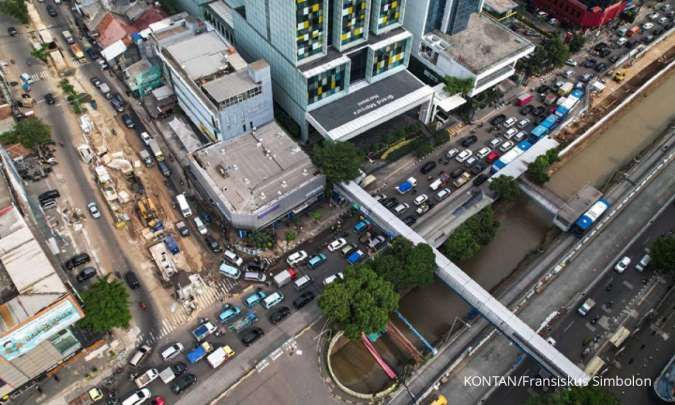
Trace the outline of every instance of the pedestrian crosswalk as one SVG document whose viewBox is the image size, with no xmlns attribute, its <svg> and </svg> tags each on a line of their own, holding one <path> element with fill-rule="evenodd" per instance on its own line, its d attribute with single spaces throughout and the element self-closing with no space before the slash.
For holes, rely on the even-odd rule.
<svg viewBox="0 0 675 405">
<path fill-rule="evenodd" d="M 225 297 L 230 295 L 232 290 L 236 287 L 237 281 L 227 278 L 223 278 L 217 283 L 207 286 L 203 293 L 194 298 L 194 310 L 188 305 L 177 305 L 171 316 L 162 319 L 159 331 L 152 331 L 144 335 L 138 336 L 138 341 L 148 344 L 152 344 L 170 334 L 178 328 L 191 322 L 200 316 L 210 318 L 218 311 L 220 305 L 212 305 L 224 299 Z"/>
<path fill-rule="evenodd" d="M 31 82 L 36 82 L 44 79 L 48 77 L 49 73 L 49 72 L 45 70 L 46 71 L 42 71 L 35 73 L 30 74 Z"/>
</svg>

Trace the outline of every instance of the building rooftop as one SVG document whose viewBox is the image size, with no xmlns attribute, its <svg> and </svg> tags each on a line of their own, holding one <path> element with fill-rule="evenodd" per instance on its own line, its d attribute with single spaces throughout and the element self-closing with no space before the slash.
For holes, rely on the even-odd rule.
<svg viewBox="0 0 675 405">
<path fill-rule="evenodd" d="M 217 72 L 230 69 L 228 62 L 229 55 L 236 52 L 231 46 L 224 41 L 214 32 L 209 32 L 203 34 L 194 36 L 174 44 L 167 47 L 166 50 L 173 58 L 178 65 L 184 70 L 190 79 L 195 80 L 217 73 Z"/>
<path fill-rule="evenodd" d="M 519 7 L 518 3 L 512 0 L 485 0 L 485 6 L 496 14 L 501 15 L 508 13 L 510 11 L 514 10 Z"/>
<path fill-rule="evenodd" d="M 492 67 L 499 62 L 523 52 L 529 48 L 534 48 L 533 44 L 521 36 L 516 34 L 492 19 L 479 13 L 473 13 L 470 18 L 467 29 L 454 35 L 450 35 L 437 31 L 425 36 L 426 41 L 438 42 L 434 38 L 442 40 L 437 46 L 451 58 L 465 67 L 476 75 Z"/>
<path fill-rule="evenodd" d="M 274 121 L 256 129 L 255 134 L 251 133 L 232 139 L 210 145 L 194 153 L 193 157 L 211 180 L 213 188 L 220 192 L 223 201 L 233 212 L 254 213 L 261 208 L 268 206 L 282 196 L 293 191 L 316 175 L 317 171 L 309 157 Z"/>
<path fill-rule="evenodd" d="M 235 72 L 211 81 L 202 86 L 203 90 L 216 102 L 221 102 L 233 96 L 243 93 L 248 90 L 256 87 L 258 84 L 253 81 L 246 70 L 241 70 L 243 71 Z"/>
<path fill-rule="evenodd" d="M 206 7 L 210 8 L 215 14 L 219 16 L 232 28 L 233 24 L 232 9 L 223 1 L 215 1 L 206 5 Z"/>
</svg>

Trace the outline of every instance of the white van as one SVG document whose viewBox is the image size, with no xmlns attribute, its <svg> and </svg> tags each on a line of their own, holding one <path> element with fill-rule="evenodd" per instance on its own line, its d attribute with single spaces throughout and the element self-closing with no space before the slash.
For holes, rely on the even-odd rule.
<svg viewBox="0 0 675 405">
<path fill-rule="evenodd" d="M 282 293 L 277 291 L 269 295 L 265 298 L 264 299 L 262 303 L 265 308 L 269 309 L 276 305 L 280 303 L 284 300 L 284 297 Z"/>
<path fill-rule="evenodd" d="M 202 221 L 199 217 L 194 217 L 194 221 L 195 225 L 196 226 L 199 233 L 203 235 L 206 235 L 207 233 L 208 232 L 206 227 Z"/>
<path fill-rule="evenodd" d="M 227 260 L 234 265 L 238 267 L 242 266 L 244 260 L 235 253 L 230 250 L 226 249 L 224 252 L 224 256 L 226 260 Z"/>
<path fill-rule="evenodd" d="M 304 289 L 310 286 L 312 282 L 312 278 L 308 275 L 304 275 L 294 281 L 294 285 L 295 289 L 299 291 Z"/>
<path fill-rule="evenodd" d="M 180 210 L 184 218 L 188 218 L 188 217 L 192 216 L 192 212 L 189 206 L 186 198 L 184 194 L 179 194 L 177 195 L 176 196 L 176 200 L 178 204 Z"/>
<path fill-rule="evenodd" d="M 441 187 L 443 183 L 441 179 L 439 178 L 438 178 L 429 185 L 429 186 L 432 191 L 436 191 Z"/>
<path fill-rule="evenodd" d="M 149 355 L 151 351 L 151 347 L 147 345 L 143 345 L 139 347 L 139 348 L 134 354 L 129 361 L 129 363 L 132 367 L 136 367 Z"/>
</svg>

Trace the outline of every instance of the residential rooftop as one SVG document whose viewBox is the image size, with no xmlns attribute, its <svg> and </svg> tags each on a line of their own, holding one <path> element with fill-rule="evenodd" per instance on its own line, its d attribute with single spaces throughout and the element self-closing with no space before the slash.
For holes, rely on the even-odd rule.
<svg viewBox="0 0 675 405">
<path fill-rule="evenodd" d="M 443 40 L 437 46 L 451 58 L 465 67 L 476 75 L 491 68 L 496 64 L 504 60 L 519 54 L 534 46 L 531 42 L 510 30 L 491 18 L 479 13 L 472 13 L 467 28 L 463 31 L 453 35 L 449 35 L 436 30 L 425 36 L 425 40 L 437 43 L 433 38 Z"/>
<path fill-rule="evenodd" d="M 318 174 L 308 155 L 290 138 L 276 122 L 271 122 L 253 132 L 225 141 L 210 145 L 194 153 L 193 157 L 202 169 L 207 173 L 215 188 L 221 193 L 223 202 L 229 205 L 230 211 L 250 214 L 269 205 L 281 197 L 293 191 Z"/>
<path fill-rule="evenodd" d="M 506 13 L 519 7 L 518 3 L 512 0 L 485 0 L 485 6 L 492 11 L 497 14 L 502 15 Z"/>
</svg>

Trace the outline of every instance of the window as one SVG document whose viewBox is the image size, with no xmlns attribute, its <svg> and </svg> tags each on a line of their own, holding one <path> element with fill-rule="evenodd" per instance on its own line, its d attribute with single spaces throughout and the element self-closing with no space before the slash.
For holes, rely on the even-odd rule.
<svg viewBox="0 0 675 405">
<path fill-rule="evenodd" d="M 310 105 L 322 99 L 326 98 L 343 90 L 345 86 L 345 65 L 341 65 L 333 69 L 321 73 L 312 77 L 307 80 L 308 102 Z"/>
</svg>

